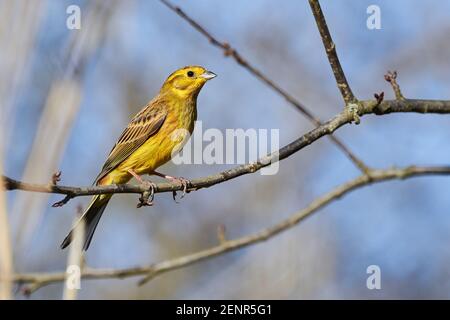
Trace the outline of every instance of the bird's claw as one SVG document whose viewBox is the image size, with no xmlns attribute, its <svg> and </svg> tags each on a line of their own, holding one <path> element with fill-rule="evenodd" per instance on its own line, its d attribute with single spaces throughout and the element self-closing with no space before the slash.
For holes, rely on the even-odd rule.
<svg viewBox="0 0 450 320">
<path fill-rule="evenodd" d="M 182 177 L 177 177 L 179 178 L 173 178 L 171 179 L 172 181 L 180 183 L 183 188 L 181 198 L 180 196 L 180 200 L 183 199 L 188 191 L 187 190 L 188 184 L 190 184 L 190 182 L 189 180 Z M 176 203 L 179 203 L 177 199 L 176 200 L 177 192 L 175 191 L 173 191 L 173 198 Z"/>
<path fill-rule="evenodd" d="M 137 204 L 137 208 L 140 208 L 144 206 L 152 206 L 153 204 L 154 196 L 155 192 L 156 184 L 153 183 L 149 181 L 143 181 L 143 183 L 147 186 L 149 190 L 142 193 L 141 197 L 139 199 L 139 203 Z"/>
<path fill-rule="evenodd" d="M 177 195 L 177 191 L 174 190 L 173 192 L 172 190 L 172 194 L 174 202 L 178 203 L 180 202 L 176 199 Z"/>
<path fill-rule="evenodd" d="M 138 208 L 140 208 L 144 206 L 153 206 L 153 201 L 145 198 L 146 197 L 140 197 L 139 199 L 139 203 L 135 206 Z"/>
<path fill-rule="evenodd" d="M 63 199 L 53 204 L 52 203 L 52 207 L 61 207 L 63 206 L 71 200 L 74 197 L 70 195 L 66 195 Z"/>
</svg>

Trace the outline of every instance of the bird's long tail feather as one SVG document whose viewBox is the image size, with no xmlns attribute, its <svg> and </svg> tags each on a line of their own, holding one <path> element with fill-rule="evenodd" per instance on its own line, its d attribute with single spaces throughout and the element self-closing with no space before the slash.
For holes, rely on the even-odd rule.
<svg viewBox="0 0 450 320">
<path fill-rule="evenodd" d="M 66 248 L 72 242 L 74 233 L 77 227 L 79 227 L 81 223 L 84 223 L 84 227 L 85 231 L 84 233 L 85 237 L 84 241 L 83 250 L 87 250 L 90 244 L 94 233 L 98 223 L 112 195 L 98 195 L 93 197 L 92 201 L 75 226 L 69 233 L 63 241 L 61 245 L 61 249 Z"/>
</svg>

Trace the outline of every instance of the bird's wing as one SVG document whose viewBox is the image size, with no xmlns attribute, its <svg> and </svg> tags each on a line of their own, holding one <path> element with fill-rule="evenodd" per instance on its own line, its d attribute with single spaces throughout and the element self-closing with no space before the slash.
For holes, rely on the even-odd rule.
<svg viewBox="0 0 450 320">
<path fill-rule="evenodd" d="M 112 149 L 100 173 L 94 181 L 97 182 L 109 173 L 127 158 L 152 136 L 157 133 L 166 119 L 167 113 L 161 102 L 154 101 L 156 102 L 150 103 L 140 112 L 134 117 L 125 129 L 115 145 Z"/>
</svg>

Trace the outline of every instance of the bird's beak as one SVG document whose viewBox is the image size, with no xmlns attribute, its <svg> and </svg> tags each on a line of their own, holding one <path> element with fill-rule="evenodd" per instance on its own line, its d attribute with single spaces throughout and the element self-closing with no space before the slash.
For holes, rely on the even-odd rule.
<svg viewBox="0 0 450 320">
<path fill-rule="evenodd" d="M 206 71 L 199 76 L 205 79 L 208 80 L 215 78 L 217 75 L 214 73 L 210 71 Z"/>
</svg>

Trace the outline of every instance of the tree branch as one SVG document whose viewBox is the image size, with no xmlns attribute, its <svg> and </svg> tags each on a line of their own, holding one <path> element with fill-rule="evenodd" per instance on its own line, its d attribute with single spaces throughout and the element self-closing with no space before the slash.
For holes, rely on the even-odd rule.
<svg viewBox="0 0 450 320">
<path fill-rule="evenodd" d="M 253 173 L 278 161 L 285 159 L 324 136 L 331 134 L 344 125 L 351 123 L 353 116 L 344 110 L 336 116 L 275 152 L 267 155 L 250 164 L 244 164 L 216 174 L 201 178 L 191 180 L 187 186 L 187 192 L 194 191 L 233 179 L 243 175 Z M 5 190 L 20 190 L 36 192 L 62 194 L 66 195 L 66 199 L 69 199 L 80 196 L 121 193 L 132 193 L 141 194 L 149 191 L 147 185 L 128 185 L 130 184 L 86 187 L 80 187 L 62 186 L 50 184 L 46 185 L 35 184 L 18 181 L 4 176 L 3 178 Z M 360 115 L 372 114 L 381 115 L 398 112 L 430 113 L 445 114 L 450 113 L 450 101 L 444 100 L 425 100 L 405 99 L 403 100 L 388 100 L 379 102 L 375 100 L 360 101 Z M 154 193 L 170 192 L 182 190 L 183 186 L 173 183 L 158 183 L 154 189 Z"/>
<path fill-rule="evenodd" d="M 84 279 L 89 279 L 122 278 L 138 276 L 145 276 L 138 284 L 143 284 L 161 274 L 193 264 L 216 256 L 261 242 L 265 241 L 293 227 L 315 212 L 322 208 L 331 202 L 358 188 L 371 184 L 389 180 L 400 179 L 405 179 L 418 176 L 431 175 L 450 175 L 450 166 L 434 167 L 421 167 L 411 166 L 403 168 L 392 168 L 384 170 L 377 170 L 371 169 L 368 174 L 364 174 L 352 180 L 337 187 L 328 193 L 318 198 L 312 202 L 305 208 L 277 224 L 247 236 L 231 240 L 224 239 L 219 245 L 194 253 L 147 266 L 122 269 L 95 269 L 85 268 L 80 276 Z M 55 273 L 34 273 L 16 274 L 13 279 L 16 283 L 23 284 L 31 284 L 25 292 L 30 293 L 42 287 L 52 283 L 64 281 L 66 274 L 63 272 Z"/>
<path fill-rule="evenodd" d="M 401 100 L 405 99 L 401 91 L 400 87 L 397 82 L 397 71 L 388 71 L 385 75 L 384 77 L 386 81 L 390 83 L 394 92 L 395 96 L 397 100 Z"/>
<path fill-rule="evenodd" d="M 335 43 L 333 41 L 320 5 L 319 0 L 309 0 L 310 6 L 314 17 L 325 48 L 326 53 L 338 87 L 344 100 L 346 105 L 353 104 L 357 103 L 357 100 L 352 91 L 348 83 L 344 72 L 340 63 L 339 59 L 337 55 Z"/>
</svg>

